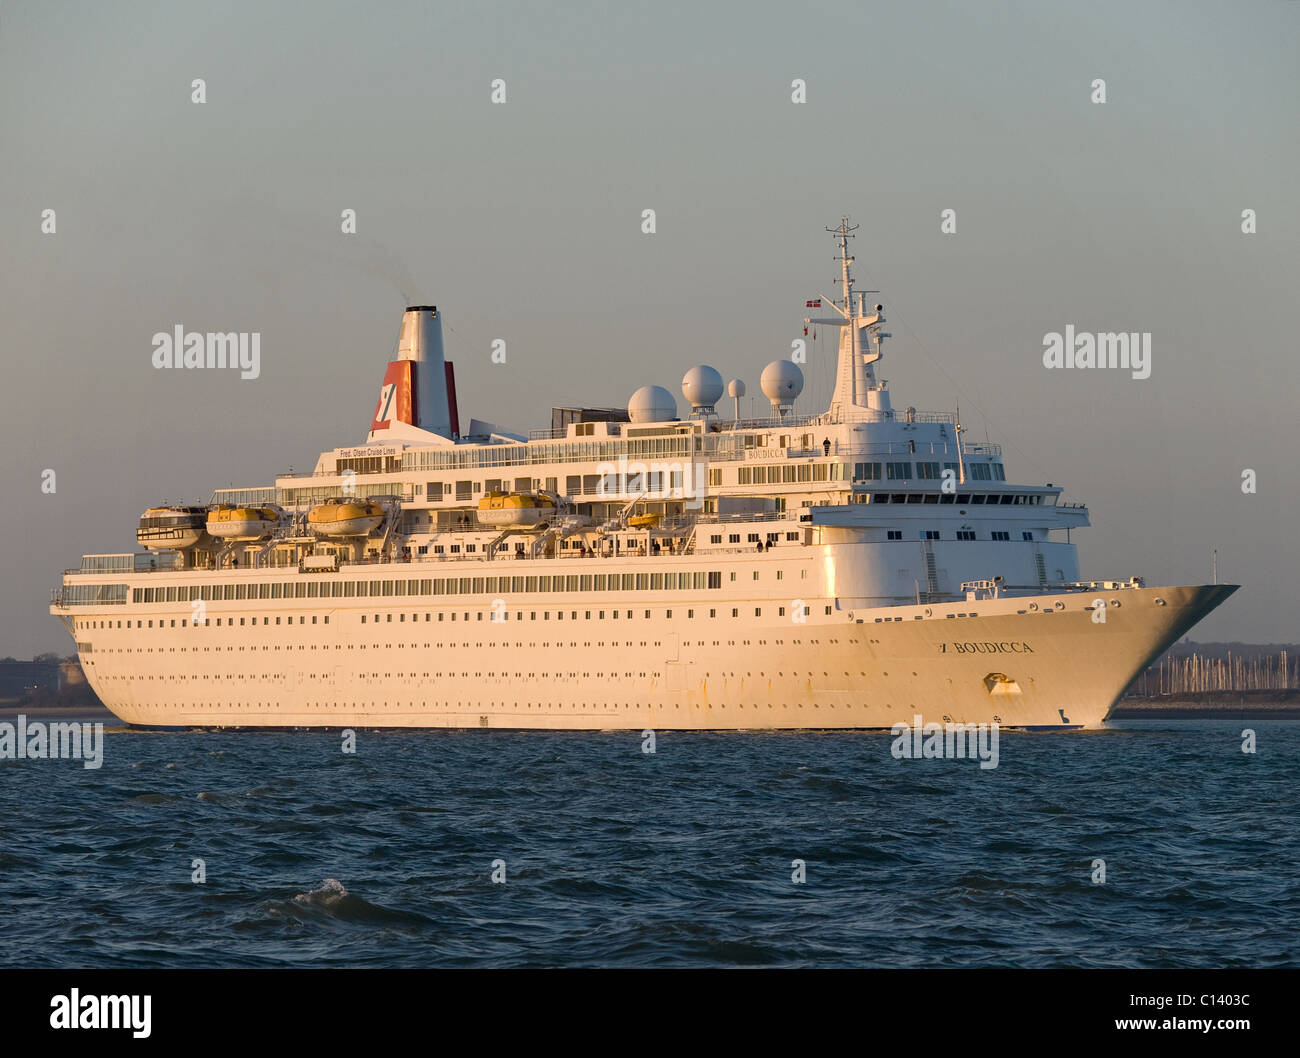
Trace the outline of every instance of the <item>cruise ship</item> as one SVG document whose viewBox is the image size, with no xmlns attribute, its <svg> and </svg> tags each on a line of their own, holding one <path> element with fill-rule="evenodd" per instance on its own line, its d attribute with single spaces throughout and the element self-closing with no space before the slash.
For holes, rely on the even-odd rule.
<svg viewBox="0 0 1300 1058">
<path fill-rule="evenodd" d="M 1237 588 L 1230 584 L 1146 586 L 1140 579 L 1081 580 L 1072 532 L 1090 524 L 1086 506 L 1063 502 L 1059 484 L 1013 484 L 998 444 L 966 440 L 956 414 L 894 407 L 881 369 L 886 317 L 855 285 L 848 219 L 836 226 L 841 295 L 807 300 L 803 323 L 837 336 L 836 380 L 828 408 L 811 415 L 795 410 L 804 384 L 797 351 L 762 368 L 759 384 L 770 414 L 740 417 L 745 385 L 705 365 L 688 367 L 682 382 L 683 409 L 669 390 L 648 384 L 619 408 L 555 408 L 551 429 L 522 434 L 476 418 L 462 424 L 451 363 L 443 358 L 442 315 L 435 306 L 408 307 L 364 442 L 323 452 L 310 473 L 275 475 L 273 485 L 215 490 L 207 503 L 155 505 L 139 519 L 136 551 L 85 555 L 52 594 L 51 610 L 72 634 L 87 680 L 107 707 L 129 725 L 181 727 L 437 727 L 519 729 L 879 729 L 916 721 L 1055 730 L 1096 728 L 1137 673 Z"/>
</svg>

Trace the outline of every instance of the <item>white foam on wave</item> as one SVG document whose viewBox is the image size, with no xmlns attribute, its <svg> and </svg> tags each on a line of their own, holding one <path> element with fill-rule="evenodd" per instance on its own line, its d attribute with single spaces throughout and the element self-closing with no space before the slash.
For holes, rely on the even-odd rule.
<svg viewBox="0 0 1300 1058">
<path fill-rule="evenodd" d="M 303 905 L 320 905 L 329 906 L 335 904 L 349 893 L 338 879 L 332 878 L 326 878 L 318 888 L 305 893 L 298 894 L 293 898 L 294 902 Z"/>
</svg>

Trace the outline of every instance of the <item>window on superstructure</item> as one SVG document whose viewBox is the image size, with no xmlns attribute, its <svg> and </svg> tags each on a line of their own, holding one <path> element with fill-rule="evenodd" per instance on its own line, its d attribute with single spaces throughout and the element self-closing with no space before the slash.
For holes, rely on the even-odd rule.
<svg viewBox="0 0 1300 1058">
<path fill-rule="evenodd" d="M 1022 539 L 1026 541 L 1031 541 L 1034 539 L 1034 535 L 1032 531 L 1022 531 Z"/>
<path fill-rule="evenodd" d="M 1005 481 L 1005 473 L 1003 465 L 1000 463 L 992 463 L 991 466 L 994 480 Z"/>
<path fill-rule="evenodd" d="M 940 467 L 938 462 L 932 462 L 920 461 L 916 463 L 916 469 L 917 477 L 921 479 L 931 480 L 940 478 Z"/>
<path fill-rule="evenodd" d="M 972 541 L 976 539 L 976 535 L 974 531 L 970 530 L 958 530 L 955 537 L 959 540 L 968 541 Z"/>
<path fill-rule="evenodd" d="M 887 530 L 887 540 L 902 540 L 902 530 Z"/>
<path fill-rule="evenodd" d="M 886 463 L 887 477 L 890 480 L 908 480 L 912 477 L 911 468 L 911 463 L 908 461 L 896 461 Z"/>
<path fill-rule="evenodd" d="M 940 539 L 940 532 L 935 530 L 924 530 L 921 537 L 926 540 L 936 540 Z"/>
<path fill-rule="evenodd" d="M 1010 541 L 1010 535 L 1009 531 L 992 531 L 991 538 L 995 541 Z"/>
</svg>

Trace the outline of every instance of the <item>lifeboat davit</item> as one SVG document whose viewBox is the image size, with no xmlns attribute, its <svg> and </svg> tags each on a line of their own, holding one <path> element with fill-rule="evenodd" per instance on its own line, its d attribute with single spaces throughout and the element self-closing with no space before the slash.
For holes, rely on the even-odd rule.
<svg viewBox="0 0 1300 1058">
<path fill-rule="evenodd" d="M 307 520 L 309 528 L 317 535 L 332 537 L 359 537 L 369 535 L 383 520 L 385 510 L 376 502 L 352 497 L 335 497 L 309 509 Z"/>
<path fill-rule="evenodd" d="M 246 506 L 222 504 L 209 509 L 206 521 L 207 532 L 214 537 L 226 540 L 256 540 L 267 536 L 281 520 L 282 513 L 278 508 L 270 506 Z"/>
<path fill-rule="evenodd" d="M 195 547 L 205 536 L 207 516 L 207 507 L 173 506 L 149 508 L 140 518 L 137 530 L 137 542 L 146 549 L 169 550 L 181 550 Z"/>
<path fill-rule="evenodd" d="M 530 493 L 516 493 L 490 492 L 479 501 L 477 515 L 480 524 L 497 527 L 530 526 L 552 518 L 556 511 L 555 503 L 549 498 Z"/>
</svg>

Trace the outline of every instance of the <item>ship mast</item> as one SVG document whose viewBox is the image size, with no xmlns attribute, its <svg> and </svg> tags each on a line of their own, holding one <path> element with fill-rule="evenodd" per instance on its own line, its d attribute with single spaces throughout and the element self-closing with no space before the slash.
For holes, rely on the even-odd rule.
<svg viewBox="0 0 1300 1058">
<path fill-rule="evenodd" d="M 878 291 L 855 291 L 851 265 L 856 259 L 848 252 L 848 241 L 859 226 L 849 224 L 849 217 L 843 217 L 838 227 L 825 229 L 839 241 L 841 272 L 842 298 L 838 306 L 833 299 L 824 299 L 831 309 L 839 313 L 839 318 L 805 318 L 804 323 L 841 328 L 835 387 L 829 411 L 831 418 L 838 421 L 873 420 L 889 417 L 889 400 L 883 384 L 878 385 L 871 365 L 883 357 L 880 347 L 881 340 L 890 336 L 879 327 L 885 321 L 878 305 L 871 316 L 865 312 L 865 294 Z M 862 351 L 858 330 L 866 330 L 872 349 L 869 353 Z"/>
<path fill-rule="evenodd" d="M 849 217 L 841 217 L 841 222 L 838 228 L 825 229 L 839 238 L 841 253 L 843 302 L 842 307 L 849 324 L 846 335 L 842 335 L 842 340 L 847 335 L 849 347 L 850 363 L 854 366 L 850 382 L 850 403 L 854 405 L 865 403 L 865 370 L 858 351 L 857 327 L 853 325 L 854 318 L 853 293 L 853 278 L 851 267 L 856 259 L 848 253 L 848 240 L 855 237 L 852 233 L 859 225 L 849 225 Z"/>
</svg>

